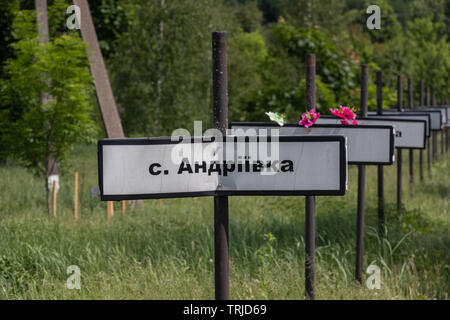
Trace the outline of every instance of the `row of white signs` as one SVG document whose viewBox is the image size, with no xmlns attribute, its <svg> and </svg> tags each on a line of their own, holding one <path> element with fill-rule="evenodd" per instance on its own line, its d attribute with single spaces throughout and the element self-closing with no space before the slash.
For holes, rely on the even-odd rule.
<svg viewBox="0 0 450 320">
<path fill-rule="evenodd" d="M 305 128 L 293 124 L 280 127 L 272 123 L 232 123 L 226 137 L 190 137 L 123 139 L 105 139 L 98 142 L 99 183 L 102 200 L 121 200 L 221 195 L 344 195 L 347 189 L 347 164 L 375 164 L 388 165 L 394 162 L 394 148 L 425 149 L 425 140 L 434 126 L 441 129 L 446 122 L 448 109 L 432 110 L 421 108 L 407 113 L 388 112 L 381 116 L 371 115 L 367 118 L 358 119 L 359 125 L 341 125 L 339 119 L 323 116 L 311 128 Z"/>
</svg>

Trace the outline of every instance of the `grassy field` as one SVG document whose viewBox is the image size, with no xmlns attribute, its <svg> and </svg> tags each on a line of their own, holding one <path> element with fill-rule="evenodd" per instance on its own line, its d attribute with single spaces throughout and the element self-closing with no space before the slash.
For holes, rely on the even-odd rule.
<svg viewBox="0 0 450 320">
<path fill-rule="evenodd" d="M 209 198 L 164 200 L 160 206 L 155 200 L 144 201 L 122 215 L 119 204 L 115 205 L 115 215 L 109 225 L 106 220 L 106 205 L 90 195 L 90 189 L 98 185 L 97 178 L 96 146 L 77 146 L 62 176 L 61 189 L 58 195 L 58 215 L 55 220 L 46 214 L 44 182 L 12 162 L 0 167 L 0 299 L 214 299 L 214 285 L 213 200 Z M 396 212 L 396 165 L 385 168 L 386 220 L 386 239 L 377 235 L 376 167 L 367 167 L 365 243 L 364 266 L 375 264 L 381 268 L 381 290 L 370 290 L 365 286 L 366 273 L 361 286 L 354 281 L 357 172 L 355 167 L 349 168 L 349 193 L 343 197 L 322 197 L 317 199 L 316 212 L 316 294 L 318 299 L 448 299 L 450 290 L 450 242 L 449 231 L 450 155 L 442 156 L 433 165 L 431 181 L 425 170 L 425 183 L 419 183 L 417 162 L 415 190 L 411 190 L 409 183 L 407 151 L 403 151 L 404 210 Z M 230 202 L 230 285 L 232 299 L 304 299 L 304 287 L 304 197 L 231 197 Z M 81 290 L 71 290 L 66 288 L 67 268 L 71 265 L 79 265 L 81 272 Z M 75 170 L 80 173 L 80 220 L 76 224 L 73 220 L 73 184 Z"/>
</svg>

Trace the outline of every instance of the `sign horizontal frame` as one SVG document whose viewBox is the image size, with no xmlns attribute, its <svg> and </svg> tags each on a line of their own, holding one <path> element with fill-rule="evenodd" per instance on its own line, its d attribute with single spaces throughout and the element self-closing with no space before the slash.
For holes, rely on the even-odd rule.
<svg viewBox="0 0 450 320">
<path fill-rule="evenodd" d="M 388 119 L 376 119 L 372 116 L 363 118 L 358 117 L 357 119 L 361 124 L 359 125 L 370 125 L 368 126 L 377 125 L 381 125 L 378 123 L 390 124 L 394 125 L 394 128 L 396 135 L 394 139 L 396 149 L 425 149 L 426 143 L 426 120 L 412 120 L 401 118 L 397 118 L 393 117 Z M 395 128 L 395 122 L 402 123 L 410 123 L 415 124 L 422 127 L 423 131 L 420 135 L 420 141 L 419 141 L 413 145 L 412 144 L 406 145 L 408 144 L 402 142 L 403 145 L 400 145 L 399 139 L 397 135 L 401 131 Z M 330 115 L 326 115 L 319 118 L 315 125 L 318 124 L 324 124 L 319 121 L 327 121 L 330 123 L 332 120 L 336 123 L 340 122 L 340 119 Z M 368 123 L 375 123 L 373 124 L 366 124 Z"/>
<path fill-rule="evenodd" d="M 401 112 L 395 113 L 391 112 L 381 114 L 383 115 L 378 115 L 377 113 L 373 111 L 369 111 L 368 116 L 369 118 L 378 119 L 382 119 L 386 117 L 393 118 L 397 118 L 402 119 L 400 118 L 405 117 L 406 119 L 417 120 L 422 120 L 426 119 L 426 137 L 430 137 L 431 131 L 431 117 L 429 113 L 405 113 Z"/>
<path fill-rule="evenodd" d="M 383 113 L 397 114 L 416 113 L 426 113 L 430 114 L 430 127 L 431 131 L 441 131 L 442 129 L 444 117 L 442 111 L 437 109 L 431 110 L 433 109 L 423 108 L 407 108 L 409 109 L 404 109 L 401 112 L 397 110 L 391 109 L 387 110 L 383 110 Z"/>
<path fill-rule="evenodd" d="M 448 120 L 448 115 L 447 108 L 444 106 L 419 106 L 419 107 L 404 109 L 405 110 L 415 110 L 434 111 L 440 111 L 441 113 L 441 119 L 443 124 L 447 122 Z"/>
<path fill-rule="evenodd" d="M 361 130 L 368 129 L 384 131 L 388 132 L 389 136 L 388 145 L 388 154 L 385 161 L 378 161 L 372 160 L 364 161 L 352 160 L 352 144 L 350 140 L 347 140 L 348 158 L 348 165 L 392 165 L 394 161 L 394 127 L 390 125 L 363 125 L 353 126 L 338 124 L 315 124 L 309 128 L 300 127 L 298 124 L 292 123 L 287 123 L 282 126 L 272 122 L 233 122 L 229 125 L 229 129 L 237 129 L 241 127 L 258 129 L 263 128 L 271 128 L 280 129 L 280 135 L 292 135 L 292 133 L 286 134 L 282 133 L 283 128 L 294 128 L 305 129 L 311 131 L 311 134 L 305 135 L 301 134 L 297 136 L 325 135 L 323 132 L 317 133 L 313 132 L 318 128 L 340 129 L 347 130 Z M 342 134 L 344 133 L 330 133 L 330 135 Z M 230 133 L 235 134 L 235 131 Z"/>
<path fill-rule="evenodd" d="M 307 143 L 311 142 L 338 143 L 338 169 L 336 172 L 339 178 L 336 182 L 337 184 L 336 188 L 328 190 L 321 189 L 317 190 L 246 190 L 221 190 L 219 187 L 214 190 L 199 191 L 175 192 L 127 194 L 105 194 L 104 189 L 104 147 L 109 146 L 141 146 L 174 145 L 182 143 L 210 143 L 215 141 L 215 137 L 183 137 L 177 140 L 173 140 L 169 137 L 153 138 L 106 139 L 98 141 L 98 172 L 100 195 L 102 201 L 115 201 L 126 200 L 149 199 L 177 198 L 190 197 L 213 196 L 232 196 L 236 195 L 243 196 L 294 196 L 331 195 L 344 195 L 347 190 L 347 153 L 346 138 L 340 135 L 330 136 L 311 136 L 307 137 L 291 136 L 279 136 L 277 140 L 281 143 Z M 228 137 L 222 137 L 223 142 L 230 142 Z M 270 136 L 266 136 L 267 142 L 271 141 Z M 233 137 L 235 142 L 238 141 L 238 137 Z M 246 137 L 245 142 L 251 140 Z"/>
</svg>

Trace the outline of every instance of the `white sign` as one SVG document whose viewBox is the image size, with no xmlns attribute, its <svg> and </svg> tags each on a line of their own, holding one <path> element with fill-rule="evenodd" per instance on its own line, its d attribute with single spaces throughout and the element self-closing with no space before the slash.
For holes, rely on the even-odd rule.
<svg viewBox="0 0 450 320">
<path fill-rule="evenodd" d="M 327 124 L 316 124 L 309 128 L 302 127 L 296 124 L 286 124 L 281 127 L 274 123 L 242 122 L 231 123 L 230 135 L 255 135 L 260 134 L 260 131 L 271 132 L 268 130 L 278 130 L 277 134 L 289 136 L 303 136 L 326 135 L 343 135 L 347 137 L 348 159 L 348 164 L 392 164 L 394 160 L 394 129 L 392 125 L 384 126 L 372 126 L 360 125 L 356 126 Z"/>
<path fill-rule="evenodd" d="M 416 110 L 433 111 L 440 111 L 441 113 L 441 119 L 442 123 L 446 123 L 448 121 L 447 108 L 442 106 L 434 106 L 430 107 L 418 107 L 411 109 L 404 109 L 407 111 L 412 110 Z"/>
<path fill-rule="evenodd" d="M 383 110 L 383 114 L 405 114 L 424 113 L 428 113 L 430 116 L 431 126 L 431 130 L 435 131 L 436 130 L 442 130 L 443 120 L 443 114 L 441 110 L 431 110 L 427 108 L 426 109 L 422 108 L 414 108 L 412 109 L 405 109 L 405 111 L 400 112 L 396 110 Z"/>
<path fill-rule="evenodd" d="M 102 200 L 121 200 L 224 195 L 344 195 L 347 189 L 347 159 L 346 138 L 342 136 L 288 137 L 256 137 L 251 141 L 247 138 L 238 141 L 238 137 L 228 136 L 217 142 L 210 137 L 182 138 L 174 142 L 169 138 L 125 139 L 106 139 L 99 141 L 98 147 L 99 183 Z"/>
<path fill-rule="evenodd" d="M 426 129 L 426 122 L 421 120 L 412 120 L 395 118 L 383 119 L 366 118 L 362 119 L 357 118 L 358 123 L 361 125 L 393 125 L 395 130 L 395 147 L 405 149 L 425 149 Z M 340 120 L 338 118 L 329 116 L 321 116 L 316 123 L 319 124 L 340 124 Z"/>
<path fill-rule="evenodd" d="M 446 107 L 447 113 L 447 120 L 446 127 L 450 127 L 450 106 L 448 106 Z"/>
<path fill-rule="evenodd" d="M 369 117 L 375 119 L 383 119 L 387 117 L 390 118 L 406 119 L 415 120 L 419 120 L 426 121 L 426 136 L 429 137 L 430 135 L 431 128 L 430 123 L 431 125 L 431 120 L 430 114 L 426 113 L 415 113 L 399 112 L 393 113 L 389 112 L 385 114 L 379 115 L 375 112 L 373 111 L 369 111 L 368 114 Z"/>
</svg>

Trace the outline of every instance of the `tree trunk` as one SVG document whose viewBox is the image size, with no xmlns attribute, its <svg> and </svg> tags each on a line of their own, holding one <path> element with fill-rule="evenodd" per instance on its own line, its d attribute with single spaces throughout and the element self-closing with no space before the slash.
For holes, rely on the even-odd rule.
<svg viewBox="0 0 450 320">
<path fill-rule="evenodd" d="M 50 190 L 48 184 L 48 176 L 46 175 L 44 179 L 45 183 L 46 196 L 46 200 L 47 212 L 50 217 L 51 214 L 51 203 Z"/>
<path fill-rule="evenodd" d="M 160 110 L 161 110 L 162 88 L 163 83 L 162 76 L 163 71 L 162 54 L 162 47 L 164 40 L 164 21 L 161 19 L 159 29 L 159 43 L 157 48 L 158 56 L 158 60 L 157 83 L 157 90 L 155 119 L 154 120 L 154 131 L 158 130 Z M 165 0 L 161 0 L 161 7 L 164 11 L 165 7 Z M 154 132 L 155 135 L 158 132 Z"/>
</svg>

